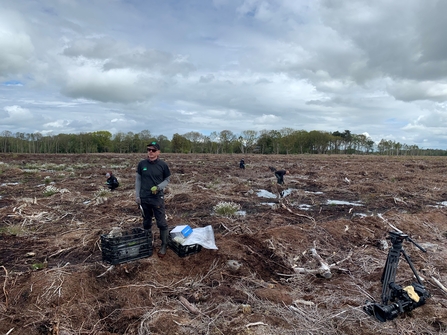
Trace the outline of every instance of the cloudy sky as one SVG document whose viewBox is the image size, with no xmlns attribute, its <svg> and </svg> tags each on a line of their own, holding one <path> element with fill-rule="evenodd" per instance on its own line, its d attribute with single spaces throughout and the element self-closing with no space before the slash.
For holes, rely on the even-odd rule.
<svg viewBox="0 0 447 335">
<path fill-rule="evenodd" d="M 447 149 L 447 38 L 446 1 L 441 0 L 50 0 L 0 0 L 0 131 L 49 134 L 89 132 L 108 129 L 111 133 L 148 130 L 154 135 L 171 136 L 194 131 L 207 135 L 214 131 L 229 130 L 238 135 L 245 130 L 278 130 L 288 127 L 296 130 L 349 131 L 354 134 L 368 134 L 375 142 L 384 139 L 425 148 Z"/>
</svg>

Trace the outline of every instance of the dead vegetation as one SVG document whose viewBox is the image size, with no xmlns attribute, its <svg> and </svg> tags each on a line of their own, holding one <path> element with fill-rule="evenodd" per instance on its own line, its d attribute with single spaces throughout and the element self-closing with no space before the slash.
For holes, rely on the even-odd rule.
<svg viewBox="0 0 447 335">
<path fill-rule="evenodd" d="M 242 156 L 162 154 L 173 174 L 166 198 L 169 226 L 187 224 L 194 228 L 212 225 L 218 250 L 203 249 L 197 254 L 180 259 L 171 249 L 162 261 L 155 256 L 111 267 L 102 261 L 100 236 L 117 227 L 128 229 L 141 226 L 138 208 L 133 200 L 134 172 L 141 155 L 0 155 L 0 334 L 102 335 L 121 334 L 223 334 L 228 335 L 263 334 L 444 334 L 447 330 L 447 267 L 446 263 L 447 219 L 445 178 L 447 167 L 443 158 L 346 156 L 275 156 L 245 155 L 246 169 L 240 171 L 238 163 Z M 380 323 L 363 312 L 362 307 L 366 300 L 379 300 L 381 292 L 380 279 L 389 247 L 386 237 L 392 229 L 400 229 L 428 250 L 425 254 L 409 243 L 404 246 L 432 296 L 425 305 L 392 321 Z M 232 202 L 241 206 L 241 214 L 228 216 L 216 215 L 212 210 L 220 202 Z M 104 190 L 106 170 L 113 170 L 121 186 L 111 193 Z M 278 186 L 269 166 L 288 168 L 292 173 L 285 177 L 286 185 Z M 412 282 L 412 273 L 405 262 L 401 262 L 397 272 L 399 282 Z M 158 232 L 154 224 L 155 248 L 159 246 Z M 267 191 L 271 198 L 260 196 L 259 191 Z"/>
</svg>

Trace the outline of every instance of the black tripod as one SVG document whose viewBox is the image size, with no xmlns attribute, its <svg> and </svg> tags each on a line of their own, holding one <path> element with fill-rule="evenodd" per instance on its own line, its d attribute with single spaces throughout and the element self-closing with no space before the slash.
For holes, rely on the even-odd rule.
<svg viewBox="0 0 447 335">
<path fill-rule="evenodd" d="M 404 239 L 411 242 L 422 251 L 426 253 L 426 250 L 420 246 L 407 235 L 400 232 L 389 232 L 392 245 L 388 255 L 384 270 L 381 277 L 382 287 L 382 304 L 370 302 L 367 302 L 364 308 L 365 312 L 376 317 L 379 321 L 383 322 L 394 319 L 401 313 L 410 311 L 424 304 L 426 300 L 430 295 L 426 290 L 409 257 L 406 253 L 402 246 Z M 411 286 L 404 288 L 394 282 L 395 280 L 400 254 L 403 254 L 405 259 L 409 265 L 418 283 L 412 283 Z"/>
</svg>

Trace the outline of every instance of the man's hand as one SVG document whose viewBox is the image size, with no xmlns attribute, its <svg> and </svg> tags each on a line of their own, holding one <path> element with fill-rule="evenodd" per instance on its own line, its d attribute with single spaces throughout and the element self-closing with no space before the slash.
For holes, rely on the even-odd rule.
<svg viewBox="0 0 447 335">
<path fill-rule="evenodd" d="M 140 197 L 136 197 L 135 201 L 136 201 L 137 204 L 141 205 L 141 201 Z"/>
<path fill-rule="evenodd" d="M 158 187 L 157 186 L 153 186 L 151 189 L 152 194 L 157 194 L 158 191 Z"/>
</svg>

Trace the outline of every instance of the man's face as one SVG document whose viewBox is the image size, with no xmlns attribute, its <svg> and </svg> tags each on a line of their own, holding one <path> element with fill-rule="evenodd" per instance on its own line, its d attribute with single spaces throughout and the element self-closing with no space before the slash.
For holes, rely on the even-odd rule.
<svg viewBox="0 0 447 335">
<path fill-rule="evenodd" d="M 148 146 L 147 149 L 147 153 L 148 159 L 152 161 L 157 159 L 160 153 L 160 151 L 156 149 L 156 148 L 152 146 Z"/>
</svg>

